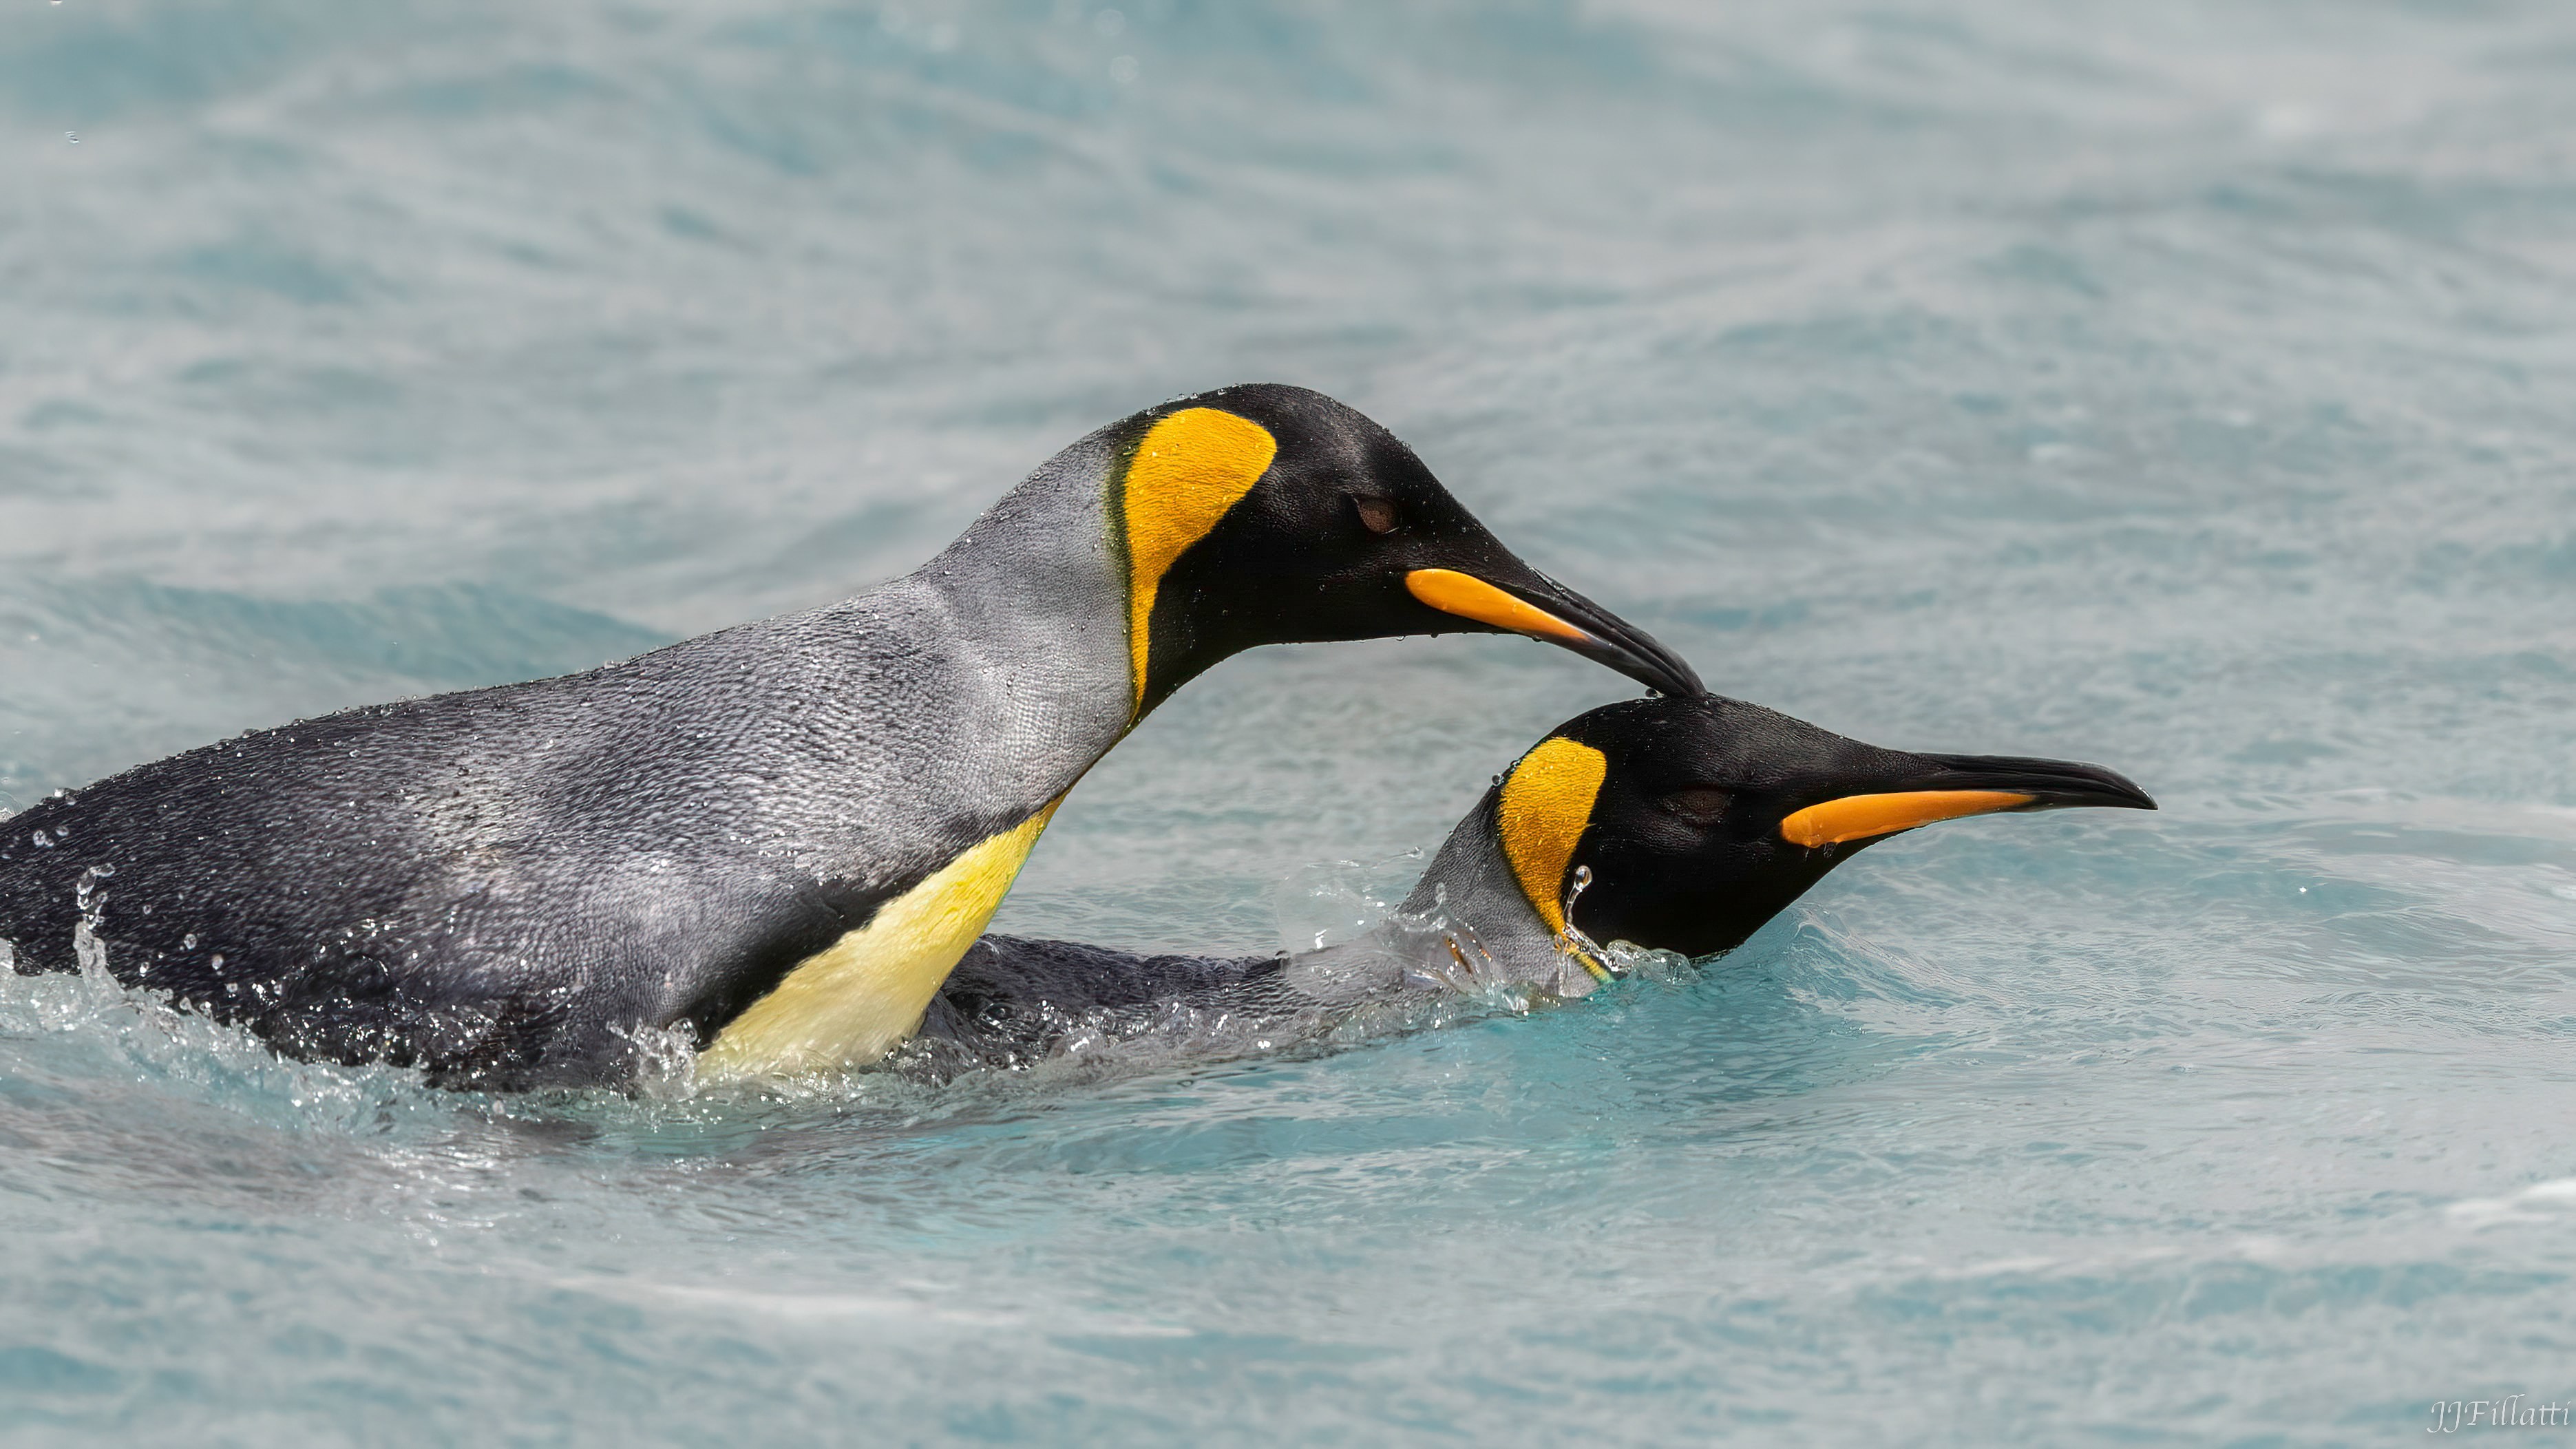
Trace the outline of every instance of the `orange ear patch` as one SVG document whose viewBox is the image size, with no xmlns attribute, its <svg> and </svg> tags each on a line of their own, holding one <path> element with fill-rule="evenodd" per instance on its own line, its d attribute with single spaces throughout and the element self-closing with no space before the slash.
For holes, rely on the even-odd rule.
<svg viewBox="0 0 2576 1449">
<path fill-rule="evenodd" d="M 1182 553 L 1204 536 L 1266 473 L 1278 449 L 1270 432 L 1245 418 L 1211 408 L 1189 408 L 1158 421 L 1139 444 L 1126 472 L 1122 499 L 1129 571 L 1132 680 L 1135 704 L 1141 706 L 1147 677 L 1149 626 L 1161 579 Z"/>
<path fill-rule="evenodd" d="M 1588 823 L 1606 772 L 1606 757 L 1599 750 L 1563 737 L 1550 737 L 1522 757 L 1501 788 L 1499 826 L 1502 847 L 1527 900 L 1551 930 L 1562 935 L 1566 927 L 1563 905 L 1566 877 L 1577 843 Z"/>
</svg>

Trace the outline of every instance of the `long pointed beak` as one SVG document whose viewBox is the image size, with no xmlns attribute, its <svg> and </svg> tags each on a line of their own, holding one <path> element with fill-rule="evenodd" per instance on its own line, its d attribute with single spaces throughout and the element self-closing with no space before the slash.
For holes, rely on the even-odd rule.
<svg viewBox="0 0 2576 1449">
<path fill-rule="evenodd" d="M 1946 819 L 1989 813 L 2087 807 L 2157 809 L 2154 801 L 2135 784 L 2113 771 L 2089 764 L 2017 757 L 1915 756 L 1928 769 L 1907 773 L 1906 788 L 1844 796 L 1801 809 L 1782 820 L 1781 835 L 1791 843 L 1812 848 L 1881 836 Z"/>
<path fill-rule="evenodd" d="M 1614 669 L 1670 697 L 1692 697 L 1706 692 L 1695 672 L 1678 655 L 1608 611 L 1531 569 L 1507 587 L 1454 569 L 1426 568 L 1409 571 L 1404 580 L 1413 598 L 1434 609 L 1497 629 L 1551 642 Z"/>
</svg>

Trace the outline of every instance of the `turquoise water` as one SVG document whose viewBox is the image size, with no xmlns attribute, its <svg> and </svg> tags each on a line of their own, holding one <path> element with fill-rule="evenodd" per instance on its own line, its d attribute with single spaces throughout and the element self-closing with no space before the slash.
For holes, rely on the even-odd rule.
<svg viewBox="0 0 2576 1449">
<path fill-rule="evenodd" d="M 555 672 L 860 588 L 912 565 L 1061 442 L 1166 394 L 1255 377 L 1322 387 L 1394 426 L 1504 538 L 1691 656 L 1713 686 L 1890 746 L 2099 759 L 2138 778 L 2166 809 L 1956 822 L 1875 849 L 1696 980 L 1632 981 L 1570 1008 L 1195 1069 L 1151 1054 L 934 1085 L 880 1074 L 790 1100 L 446 1097 L 393 1074 L 280 1064 L 241 1038 L 72 979 L 0 983 L 0 1436 L 136 1442 L 2365 1442 L 2422 1434 L 2435 1399 L 2576 1400 L 2576 10 L 2538 4 L 1175 4 L 780 4 L 10 0 L 0 59 L 0 808 L 231 732 L 353 703 Z M 1072 797 L 998 925 L 1133 946 L 1270 950 L 1319 862 L 1398 875 L 1542 729 L 1627 687 L 1557 650 L 1484 637 L 1266 652 L 1192 684 Z"/>
</svg>

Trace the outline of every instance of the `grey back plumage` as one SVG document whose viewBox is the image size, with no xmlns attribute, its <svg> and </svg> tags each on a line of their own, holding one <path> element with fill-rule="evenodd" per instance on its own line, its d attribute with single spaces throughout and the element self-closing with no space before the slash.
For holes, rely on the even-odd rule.
<svg viewBox="0 0 2576 1449">
<path fill-rule="evenodd" d="M 203 747 L 42 803 L 7 822 L 0 840 L 0 926 L 21 971 L 72 968 L 86 939 L 120 980 L 163 989 L 304 1055 L 425 1065 L 440 1079 L 513 1086 L 622 1076 L 639 1030 L 710 1028 L 970 844 L 1023 821 L 1062 793 L 1127 728 L 1130 693 L 1123 593 L 1103 511 L 1117 447 L 1107 428 L 1062 451 L 922 569 L 850 601 L 722 631 L 576 675 L 350 711 Z"/>
</svg>

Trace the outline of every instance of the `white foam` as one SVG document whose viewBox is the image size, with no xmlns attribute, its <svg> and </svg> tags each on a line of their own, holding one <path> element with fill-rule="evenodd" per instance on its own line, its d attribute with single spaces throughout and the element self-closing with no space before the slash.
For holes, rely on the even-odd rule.
<svg viewBox="0 0 2576 1449">
<path fill-rule="evenodd" d="M 2533 1184 L 2502 1197 L 2465 1199 L 2446 1205 L 2443 1213 L 2455 1223 L 2475 1230 L 2510 1223 L 2542 1223 L 2565 1220 L 2561 1209 L 2576 1208 L 2576 1178 L 2561 1178 Z"/>
</svg>

